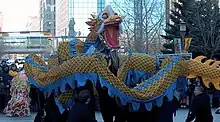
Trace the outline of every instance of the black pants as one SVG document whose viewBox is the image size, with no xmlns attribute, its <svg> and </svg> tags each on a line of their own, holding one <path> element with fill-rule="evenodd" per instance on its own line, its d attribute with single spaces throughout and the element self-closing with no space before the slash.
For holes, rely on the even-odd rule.
<svg viewBox="0 0 220 122">
<path fill-rule="evenodd" d="M 1 111 L 4 110 L 5 106 L 6 107 L 8 102 L 10 98 L 10 95 L 4 94 L 0 94 L 0 109 Z"/>
<path fill-rule="evenodd" d="M 44 118 L 44 111 L 42 110 L 38 110 L 37 115 L 35 117 L 34 122 L 46 122 Z"/>
</svg>

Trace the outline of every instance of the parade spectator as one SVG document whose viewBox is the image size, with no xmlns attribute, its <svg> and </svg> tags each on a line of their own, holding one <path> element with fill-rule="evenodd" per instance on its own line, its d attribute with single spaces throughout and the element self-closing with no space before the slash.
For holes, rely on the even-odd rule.
<svg viewBox="0 0 220 122">
<path fill-rule="evenodd" d="M 1 90 L 2 94 L 1 93 L 1 98 L 0 103 L 2 111 L 6 106 L 10 98 L 10 83 L 12 79 L 12 78 L 9 74 L 9 66 L 3 62 L 2 68 L 3 70 L 1 78 L 2 76 L 1 88 L 2 86 Z"/>
<path fill-rule="evenodd" d="M 17 64 L 13 64 L 10 66 L 10 70 L 15 71 L 17 72 L 18 70 L 17 66 L 15 65 Z"/>
<path fill-rule="evenodd" d="M 209 89 L 208 87 L 207 92 L 210 98 L 210 105 L 212 108 L 213 104 L 213 95 L 215 91 L 214 85 L 210 84 L 209 85 Z"/>
<path fill-rule="evenodd" d="M 215 94 L 216 100 L 217 98 L 217 103 L 218 107 L 215 113 L 218 114 L 220 114 L 220 91 L 216 91 Z"/>
<path fill-rule="evenodd" d="M 194 90 L 197 85 L 199 85 L 199 82 L 202 80 L 201 77 L 197 77 L 195 78 L 189 79 L 188 81 L 186 94 L 187 96 L 187 106 L 190 107 L 191 105 L 194 93 Z"/>
<path fill-rule="evenodd" d="M 94 119 L 93 115 L 92 110 L 88 109 L 91 108 L 87 105 L 90 103 L 91 97 L 91 93 L 87 90 L 83 90 L 79 92 L 75 101 L 75 103 L 71 108 L 70 112 L 69 113 L 68 122 L 98 122 Z"/>
<path fill-rule="evenodd" d="M 0 112 L 2 112 L 4 108 L 4 100 L 5 94 L 4 96 L 5 92 L 4 94 L 5 89 L 4 91 L 5 87 L 3 79 L 3 69 L 0 65 Z"/>
<path fill-rule="evenodd" d="M 204 92 L 204 88 L 201 86 L 196 86 L 194 90 L 194 94 L 195 96 L 191 105 L 190 108 L 186 121 L 186 122 L 190 122 L 194 120 L 195 118 L 195 121 L 193 122 L 213 122 L 213 118 L 211 110 L 210 101 L 210 99 L 208 95 Z"/>
<path fill-rule="evenodd" d="M 1 66 L 3 66 L 7 65 L 7 63 L 4 59 L 1 63 Z"/>
<path fill-rule="evenodd" d="M 187 95 L 186 94 L 187 88 L 187 84 L 188 80 L 184 77 L 180 77 L 178 80 L 176 88 L 177 87 L 176 91 L 180 92 L 179 93 L 179 97 L 178 95 L 179 99 L 179 103 L 181 107 L 186 107 L 186 101 Z"/>
</svg>

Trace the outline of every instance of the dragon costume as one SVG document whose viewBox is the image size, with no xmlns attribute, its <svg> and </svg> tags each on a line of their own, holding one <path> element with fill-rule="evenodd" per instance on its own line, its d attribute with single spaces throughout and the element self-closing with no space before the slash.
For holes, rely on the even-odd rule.
<svg viewBox="0 0 220 122">
<path fill-rule="evenodd" d="M 177 82 L 183 77 L 192 76 L 200 76 L 204 79 L 203 82 L 207 87 L 210 82 L 214 85 L 216 89 L 220 89 L 219 85 L 220 75 L 220 71 L 217 67 L 220 63 L 219 61 L 208 60 L 204 63 L 200 62 L 204 57 L 198 57 L 192 60 L 184 60 L 177 56 L 167 58 L 160 64 L 156 56 L 150 56 L 146 54 L 137 53 L 121 56 L 120 57 L 124 61 L 118 72 L 118 76 L 116 76 L 109 70 L 106 59 L 114 60 L 113 63 L 117 63 L 118 56 L 117 49 L 119 47 L 119 43 L 118 39 L 120 30 L 120 25 L 124 17 L 119 15 L 112 10 L 111 6 L 107 6 L 98 16 L 93 15 L 87 23 L 90 27 L 90 33 L 85 42 L 79 40 L 74 38 L 69 41 L 61 43 L 58 49 L 58 54 L 51 57 L 48 62 L 47 66 L 42 59 L 36 55 L 30 55 L 26 57 L 25 68 L 27 75 L 28 73 L 29 82 L 48 94 L 55 92 L 56 102 L 62 113 L 70 104 L 73 97 L 73 89 L 79 86 L 84 86 L 87 80 L 93 81 L 94 88 L 98 81 L 102 87 L 107 87 L 109 96 L 115 97 L 119 98 L 121 105 L 131 104 L 131 110 L 135 111 L 139 110 L 141 104 L 145 105 L 146 110 L 150 111 L 154 105 L 161 106 L 163 103 L 163 97 L 167 96 L 170 101 L 173 97 L 173 91 L 175 90 Z M 67 89 L 67 83 L 72 89 Z M 136 84 L 138 84 L 133 88 L 129 86 Z M 210 67 L 211 61 L 212 65 Z"/>
</svg>

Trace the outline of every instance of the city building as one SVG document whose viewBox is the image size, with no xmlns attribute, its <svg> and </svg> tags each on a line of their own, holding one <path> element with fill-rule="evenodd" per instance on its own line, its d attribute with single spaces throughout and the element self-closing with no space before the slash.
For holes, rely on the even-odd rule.
<svg viewBox="0 0 220 122">
<path fill-rule="evenodd" d="M 39 31 L 40 29 L 40 20 L 38 16 L 29 16 L 28 19 L 26 26 L 26 30 L 29 31 Z"/>
<path fill-rule="evenodd" d="M 88 19 L 89 18 L 91 13 L 98 13 L 102 10 L 103 10 L 106 5 L 106 0 L 57 0 L 56 5 L 56 32 L 57 36 L 62 36 L 67 35 L 65 36 L 72 34 L 71 36 L 78 35 L 83 36 L 87 36 L 87 35 L 89 32 L 88 27 L 85 23 Z M 68 32 L 73 31 L 74 29 L 75 33 L 70 33 Z"/>
<path fill-rule="evenodd" d="M 56 34 L 56 8 L 55 4 L 56 0 L 40 0 L 40 29 L 41 31 L 45 31 L 50 32 L 52 36 L 55 36 Z"/>
<path fill-rule="evenodd" d="M 40 12 L 39 10 L 40 16 L 40 31 L 45 31 L 50 33 L 50 36 L 56 36 L 56 5 L 55 7 L 56 0 L 40 0 Z M 49 41 L 49 44 L 54 47 L 55 47 L 56 40 L 54 39 L 53 39 Z"/>
<path fill-rule="evenodd" d="M 173 2 L 177 2 L 179 0 L 165 0 L 165 4 L 166 16 L 166 23 L 172 23 L 172 21 L 170 19 L 170 14 L 172 9 L 174 9 L 174 7 Z"/>
<path fill-rule="evenodd" d="M 0 12 L 0 32 L 4 30 L 2 30 L 3 28 L 3 14 L 4 13 Z"/>
<path fill-rule="evenodd" d="M 62 36 L 67 35 L 67 30 L 69 22 L 69 9 L 71 9 L 67 7 L 69 6 L 68 0 L 57 0 L 56 3 L 56 35 L 58 36 Z"/>
<path fill-rule="evenodd" d="M 125 14 L 125 11 L 127 7 L 125 3 L 126 3 L 126 0 L 106 0 L 106 4 L 111 5 L 111 6 L 114 10 L 116 12 L 121 14 Z"/>
<path fill-rule="evenodd" d="M 107 3 L 108 4 L 109 4 L 109 0 L 97 0 L 97 13 L 101 12 L 105 7 Z"/>
</svg>

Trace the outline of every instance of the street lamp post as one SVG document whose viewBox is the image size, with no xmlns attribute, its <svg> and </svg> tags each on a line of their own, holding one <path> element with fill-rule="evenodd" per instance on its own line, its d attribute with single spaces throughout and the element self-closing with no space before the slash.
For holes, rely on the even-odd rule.
<svg viewBox="0 0 220 122">
<path fill-rule="evenodd" d="M 185 41 L 184 40 L 186 32 L 186 23 L 183 21 L 181 21 L 180 24 L 180 30 L 181 38 L 182 42 L 181 40 L 181 45 L 180 49 L 182 50 L 180 50 L 182 54 L 183 52 L 184 47 L 185 43 L 184 45 Z"/>
</svg>

